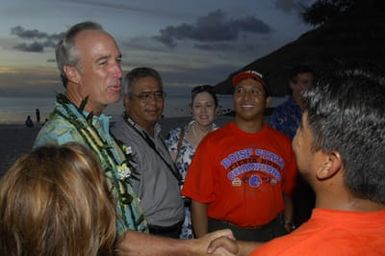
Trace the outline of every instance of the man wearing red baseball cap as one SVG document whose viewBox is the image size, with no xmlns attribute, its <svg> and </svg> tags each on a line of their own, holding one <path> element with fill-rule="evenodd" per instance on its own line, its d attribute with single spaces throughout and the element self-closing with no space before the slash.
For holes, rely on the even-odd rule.
<svg viewBox="0 0 385 256">
<path fill-rule="evenodd" d="M 269 96 L 268 89 L 261 73 L 258 72 L 253 70 L 248 70 L 240 72 L 233 76 L 232 81 L 232 85 L 235 86 L 243 80 L 248 79 L 253 79 L 260 83 L 263 87 L 264 91 L 265 89 L 266 96 Z"/>
<path fill-rule="evenodd" d="M 208 232 L 224 228 L 230 228 L 237 239 L 249 241 L 267 241 L 290 231 L 292 216 L 292 206 L 290 196 L 294 186 L 296 173 L 296 164 L 290 141 L 287 137 L 264 123 L 264 112 L 269 97 L 268 88 L 261 74 L 252 70 L 246 70 L 233 76 L 232 81 L 234 88 L 234 103 L 235 117 L 234 121 L 219 129 L 207 135 L 199 145 L 188 171 L 182 194 L 192 199 L 192 217 L 193 225 L 196 236 L 200 237 Z"/>
</svg>

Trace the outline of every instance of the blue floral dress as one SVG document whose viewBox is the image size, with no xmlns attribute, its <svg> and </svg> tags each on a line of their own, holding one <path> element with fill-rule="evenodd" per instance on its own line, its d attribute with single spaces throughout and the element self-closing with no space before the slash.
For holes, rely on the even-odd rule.
<svg viewBox="0 0 385 256">
<path fill-rule="evenodd" d="M 182 177 L 184 182 L 185 176 L 186 178 L 188 168 L 191 162 L 196 149 L 186 138 L 184 135 L 182 142 L 180 146 L 178 155 L 176 155 L 175 164 L 178 170 Z M 184 209 L 185 217 L 182 226 L 180 237 L 182 239 L 190 239 L 194 238 L 192 227 L 191 218 L 190 204 L 189 199 L 185 199 L 185 205 Z M 178 127 L 171 130 L 170 131 L 165 142 L 171 155 L 177 154 L 177 146 L 181 132 L 182 128 Z M 184 134 L 188 133 L 192 126 L 195 121 L 192 121 L 184 127 Z M 217 127 L 214 123 L 212 129 L 214 131 Z"/>
</svg>

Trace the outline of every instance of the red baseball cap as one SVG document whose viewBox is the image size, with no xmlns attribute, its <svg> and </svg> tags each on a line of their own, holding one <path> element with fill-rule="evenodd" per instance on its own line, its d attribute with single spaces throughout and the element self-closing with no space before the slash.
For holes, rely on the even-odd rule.
<svg viewBox="0 0 385 256">
<path fill-rule="evenodd" d="M 242 71 L 234 75 L 232 79 L 232 84 L 233 86 L 237 86 L 242 80 L 249 79 L 253 79 L 261 83 L 265 90 L 267 96 L 269 94 L 267 89 L 265 81 L 263 80 L 263 76 L 259 72 L 252 70 L 244 70 L 246 71 Z"/>
</svg>

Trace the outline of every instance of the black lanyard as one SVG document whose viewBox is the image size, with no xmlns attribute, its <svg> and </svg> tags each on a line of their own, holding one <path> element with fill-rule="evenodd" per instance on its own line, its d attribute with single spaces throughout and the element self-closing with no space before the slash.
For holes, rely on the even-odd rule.
<svg viewBox="0 0 385 256">
<path fill-rule="evenodd" d="M 135 122 L 127 115 L 125 113 L 124 118 L 124 120 L 126 123 L 128 125 L 143 138 L 146 142 L 154 151 L 161 159 L 166 165 L 172 174 L 177 180 L 179 185 L 183 185 L 182 178 L 182 177 L 179 172 L 177 172 L 174 163 L 172 167 L 164 158 L 161 154 L 156 148 L 155 144 L 146 132 L 142 132 L 138 130 L 135 126 L 136 126 Z M 166 149 L 167 148 L 163 141 L 161 140 Z"/>
</svg>

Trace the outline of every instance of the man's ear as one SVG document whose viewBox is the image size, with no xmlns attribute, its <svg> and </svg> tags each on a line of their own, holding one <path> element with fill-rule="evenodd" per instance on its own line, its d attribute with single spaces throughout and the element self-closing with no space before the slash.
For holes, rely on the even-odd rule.
<svg viewBox="0 0 385 256">
<path fill-rule="evenodd" d="M 342 166 L 342 162 L 341 155 L 337 152 L 333 151 L 325 154 L 325 160 L 322 164 L 322 165 L 318 170 L 316 174 L 318 179 L 321 180 L 327 179 L 332 177 L 338 173 L 341 170 Z"/>
<path fill-rule="evenodd" d="M 81 77 L 78 70 L 75 66 L 67 65 L 64 66 L 64 71 L 68 80 L 76 84 L 79 84 L 81 79 Z"/>
</svg>

